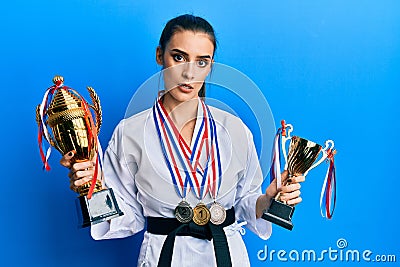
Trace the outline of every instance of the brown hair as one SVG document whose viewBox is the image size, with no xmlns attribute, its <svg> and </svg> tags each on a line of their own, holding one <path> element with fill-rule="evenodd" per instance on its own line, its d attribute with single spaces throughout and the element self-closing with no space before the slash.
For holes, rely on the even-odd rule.
<svg viewBox="0 0 400 267">
<path fill-rule="evenodd" d="M 184 14 L 174 18 L 168 21 L 162 32 L 159 42 L 159 46 L 163 54 L 167 44 L 175 33 L 180 31 L 189 30 L 196 32 L 202 32 L 207 34 L 212 42 L 214 46 L 214 54 L 216 50 L 217 43 L 214 30 L 210 23 L 204 19 L 200 17 L 188 14 Z M 203 83 L 202 87 L 198 93 L 199 97 L 205 97 L 205 84 Z"/>
</svg>

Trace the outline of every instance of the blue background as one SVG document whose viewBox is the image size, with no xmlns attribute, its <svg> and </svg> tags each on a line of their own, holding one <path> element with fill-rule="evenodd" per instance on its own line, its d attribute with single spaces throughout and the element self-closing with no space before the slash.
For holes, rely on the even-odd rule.
<svg viewBox="0 0 400 267">
<path fill-rule="evenodd" d="M 252 266 L 287 266 L 277 259 L 262 261 L 257 260 L 257 252 L 267 245 L 269 250 L 297 250 L 312 249 L 318 252 L 330 247 L 337 249 L 336 242 L 340 237 L 347 240 L 349 249 L 370 250 L 375 254 L 394 254 L 400 262 L 400 231 L 398 219 L 398 158 L 400 55 L 400 2 L 396 1 L 171 1 L 135 1 L 113 0 L 25 1 L 15 0 L 2 3 L 0 10 L 0 76 L 2 125 L 1 178 L 1 233 L 0 266 L 135 266 L 142 233 L 122 240 L 93 241 L 87 229 L 77 230 L 74 201 L 76 194 L 70 191 L 66 170 L 58 165 L 60 155 L 56 151 L 51 158 L 52 172 L 43 172 L 37 146 L 37 127 L 35 121 L 35 110 L 54 74 L 63 74 L 66 84 L 80 91 L 88 85 L 93 86 L 101 97 L 104 115 L 100 139 L 105 147 L 115 126 L 124 115 L 126 107 L 136 88 L 159 69 L 155 62 L 155 51 L 162 28 L 170 18 L 187 12 L 206 17 L 216 28 L 219 45 L 215 61 L 229 65 L 245 73 L 259 86 L 269 103 L 277 123 L 282 118 L 294 125 L 296 133 L 322 143 L 329 138 L 334 139 L 338 152 L 336 159 L 337 167 L 338 191 L 337 209 L 332 220 L 322 219 L 319 213 L 319 193 L 326 168 L 320 166 L 309 174 L 302 188 L 303 203 L 297 207 L 294 216 L 295 227 L 292 232 L 276 227 L 269 241 L 263 241 L 247 230 L 245 237 Z M 322 263 L 298 262 L 300 266 L 326 265 L 331 266 L 343 266 L 345 262 L 326 260 Z M 395 266 L 393 263 L 369 263 L 374 266 Z"/>
</svg>

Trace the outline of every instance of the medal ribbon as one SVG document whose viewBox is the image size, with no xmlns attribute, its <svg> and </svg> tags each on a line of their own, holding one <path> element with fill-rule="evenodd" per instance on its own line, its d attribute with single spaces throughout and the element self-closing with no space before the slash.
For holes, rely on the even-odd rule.
<svg viewBox="0 0 400 267">
<path fill-rule="evenodd" d="M 213 139 L 213 131 L 210 131 L 210 123 L 208 114 L 210 114 L 206 105 L 199 99 L 200 111 L 203 118 L 195 139 L 192 150 L 186 143 L 163 106 L 161 100 L 158 100 L 153 107 L 153 115 L 166 162 L 174 184 L 179 195 L 183 198 L 191 187 L 194 191 L 197 199 L 203 199 L 209 188 L 209 183 L 210 175 L 208 171 L 208 165 L 204 170 L 200 164 L 200 158 L 204 145 L 206 150 L 207 162 L 210 160 L 209 151 L 210 141 L 208 138 L 211 134 L 211 139 Z M 185 180 L 183 180 L 178 168 L 176 157 L 184 168 Z M 186 184 L 190 185 L 189 189 Z"/>
<path fill-rule="evenodd" d="M 47 117 L 46 111 L 56 89 L 62 87 L 62 82 L 57 80 L 56 84 L 48 88 L 45 93 L 41 104 L 39 108 L 40 124 L 38 124 L 38 142 L 40 155 L 43 163 L 43 168 L 48 171 L 51 169 L 49 163 L 48 165 L 48 160 L 50 156 L 51 152 L 51 147 L 50 145 L 47 149 L 46 154 L 43 152 L 46 150 L 43 141 L 43 136 L 50 144 L 50 135 L 47 128 L 45 124 L 45 120 Z"/>
<path fill-rule="evenodd" d="M 270 182 L 272 182 L 275 178 L 277 182 L 277 189 L 279 190 L 281 187 L 281 168 L 280 164 L 281 150 L 280 151 L 282 139 L 281 141 L 281 136 L 286 136 L 286 129 L 285 122 L 283 119 L 281 122 L 282 127 L 278 129 L 274 139 L 273 150 L 272 161 L 270 171 Z"/>
<path fill-rule="evenodd" d="M 199 182 L 197 178 L 196 171 L 193 167 L 190 159 L 185 151 L 191 152 L 189 148 L 179 133 L 172 120 L 163 106 L 161 100 L 156 102 L 156 107 L 158 112 L 160 125 L 164 133 L 162 140 L 170 149 L 167 150 L 168 155 L 174 165 L 175 172 L 172 172 L 171 175 L 176 175 L 180 176 L 179 170 L 177 166 L 177 162 L 175 158 L 177 156 L 179 161 L 184 168 L 185 176 L 185 181 L 180 180 L 180 189 L 182 192 L 183 186 L 183 182 L 185 186 L 189 183 L 190 187 L 194 189 L 197 197 L 201 198 L 201 193 L 200 187 L 201 181 Z M 204 134 L 204 118 L 196 138 L 197 140 L 201 135 L 204 140 L 206 136 Z M 199 147 L 195 141 L 194 152 Z M 191 153 L 193 157 L 197 153 Z M 173 176 L 173 181 L 176 180 Z M 186 193 L 184 191 L 183 197 Z"/>
<path fill-rule="evenodd" d="M 321 192 L 320 201 L 320 205 L 321 215 L 326 218 L 331 219 L 336 205 L 336 177 L 334 159 L 334 155 L 336 154 L 336 150 L 329 149 L 327 152 L 328 153 L 327 160 L 329 161 L 329 165 L 323 185 Z"/>
<path fill-rule="evenodd" d="M 157 101 L 153 108 L 153 118 L 155 123 L 161 146 L 168 169 L 171 175 L 172 180 L 176 190 L 178 194 L 181 198 L 185 198 L 187 193 L 190 188 L 187 185 L 189 181 L 187 178 L 187 172 L 185 169 L 185 180 L 181 175 L 180 171 L 179 171 L 176 159 L 173 151 L 177 149 L 176 144 L 177 143 L 174 139 L 175 135 L 171 133 L 171 127 L 168 126 L 168 122 L 161 112 L 161 104 Z"/>
<path fill-rule="evenodd" d="M 208 107 L 206 105 L 209 119 L 209 123 L 211 130 L 211 147 L 212 145 L 210 156 L 208 159 L 206 167 L 208 169 L 210 159 L 211 161 L 211 166 L 212 170 L 211 174 L 212 176 L 209 183 L 210 190 L 210 194 L 213 199 L 216 200 L 221 185 L 222 179 L 222 173 L 221 160 L 218 141 L 215 121 Z"/>
</svg>

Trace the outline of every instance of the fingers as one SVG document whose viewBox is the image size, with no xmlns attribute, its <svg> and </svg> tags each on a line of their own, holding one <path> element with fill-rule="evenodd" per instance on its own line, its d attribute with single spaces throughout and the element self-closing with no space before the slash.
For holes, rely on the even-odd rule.
<svg viewBox="0 0 400 267">
<path fill-rule="evenodd" d="M 63 166 L 70 169 L 68 176 L 70 179 L 70 189 L 76 192 L 77 188 L 88 182 L 92 180 L 94 175 L 94 167 L 96 163 L 92 161 L 77 162 L 76 164 L 73 158 L 76 152 L 74 151 L 70 151 L 61 158 L 60 163 Z"/>
<path fill-rule="evenodd" d="M 88 177 L 81 178 L 77 180 L 70 179 L 70 189 L 76 192 L 77 192 L 78 187 L 79 187 L 92 180 L 92 176 L 86 176 Z"/>
<path fill-rule="evenodd" d="M 87 169 L 89 170 L 84 170 L 76 171 L 75 173 L 71 172 L 68 175 L 71 181 L 72 180 L 79 180 L 86 177 L 93 176 L 94 172 L 92 169 Z"/>
<path fill-rule="evenodd" d="M 293 206 L 299 204 L 302 200 L 302 198 L 301 197 L 297 197 L 297 198 L 292 199 L 286 202 L 287 204 Z"/>
<path fill-rule="evenodd" d="M 285 203 L 289 205 L 295 205 L 301 202 L 302 200 L 302 198 L 300 196 L 301 193 L 300 190 L 296 190 L 288 193 L 282 193 L 280 196 L 280 200 Z"/>
<path fill-rule="evenodd" d="M 289 184 L 293 183 L 297 183 L 304 182 L 305 180 L 305 176 L 293 176 L 288 179 L 287 180 L 287 181 Z"/>
<path fill-rule="evenodd" d="M 288 193 L 283 193 L 280 195 L 280 199 L 285 202 L 287 202 L 300 196 L 300 190 L 298 190 Z"/>
<path fill-rule="evenodd" d="M 305 181 L 305 176 L 293 176 L 289 177 L 289 174 L 287 170 L 286 170 L 281 173 L 281 184 L 286 186 L 282 186 L 278 191 L 277 186 L 277 179 L 274 179 L 271 183 L 267 188 L 266 192 L 267 196 L 271 197 L 272 198 L 276 196 L 279 192 L 283 193 L 288 192 L 290 192 L 294 190 L 298 190 L 300 187 L 298 189 L 291 187 L 286 188 L 288 185 L 300 183 Z"/>
<path fill-rule="evenodd" d="M 85 162 L 74 163 L 70 169 L 72 173 L 75 173 L 79 171 L 84 171 L 93 170 L 94 168 L 94 163 L 91 161 L 83 161 Z M 83 176 L 85 176 L 84 174 Z"/>
<path fill-rule="evenodd" d="M 289 184 L 285 186 L 282 186 L 281 189 L 281 194 L 290 193 L 294 191 L 299 191 L 301 187 L 302 186 L 298 183 L 291 183 L 293 184 Z"/>
<path fill-rule="evenodd" d="M 77 191 L 77 188 L 92 180 L 93 179 L 94 171 L 95 170 L 80 170 L 82 171 L 78 171 L 69 175 L 70 177 L 70 187 L 73 191 Z"/>
<path fill-rule="evenodd" d="M 70 151 L 61 158 L 60 163 L 63 166 L 67 168 L 71 168 L 72 164 L 72 158 L 74 157 L 75 153 L 75 151 Z"/>
<path fill-rule="evenodd" d="M 305 177 L 303 176 L 294 176 L 287 179 L 287 185 L 281 187 L 281 191 L 280 200 L 288 204 L 289 205 L 295 205 L 301 202 L 303 200 L 300 196 L 301 192 L 300 191 L 301 186 L 300 183 L 305 181 Z"/>
<path fill-rule="evenodd" d="M 77 188 L 88 182 L 92 180 L 94 175 L 94 163 L 90 161 L 84 161 L 86 162 L 81 162 L 73 164 L 68 175 L 70 179 L 70 187 L 73 191 L 77 191 Z"/>
</svg>

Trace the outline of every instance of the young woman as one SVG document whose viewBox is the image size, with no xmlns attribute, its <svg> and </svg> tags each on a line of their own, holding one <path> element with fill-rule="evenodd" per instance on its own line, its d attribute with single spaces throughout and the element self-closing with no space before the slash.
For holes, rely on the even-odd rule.
<svg viewBox="0 0 400 267">
<path fill-rule="evenodd" d="M 205 95 L 205 79 L 213 66 L 216 40 L 213 28 L 205 19 L 191 15 L 182 15 L 169 21 L 164 28 L 156 52 L 156 62 L 162 66 L 165 88 L 152 108 L 121 121 L 115 130 L 104 156 L 103 172 L 104 186 L 113 188 L 120 207 L 124 212 L 123 216 L 92 226 L 91 233 L 94 239 L 120 238 L 132 235 L 146 228 L 137 266 L 250 266 L 248 256 L 240 232 L 243 222 L 247 222 L 247 227 L 263 239 L 270 238 L 271 224 L 259 217 L 269 206 L 270 200 L 277 195 L 276 182 L 271 183 L 265 193 L 261 192 L 262 175 L 251 133 L 240 119 L 228 113 L 205 104 L 202 99 Z M 93 173 L 93 162 L 72 163 L 73 152 L 62 157 L 61 164 L 69 168 L 72 190 L 91 180 Z M 303 181 L 304 177 L 292 177 L 289 185 L 281 187 L 281 199 L 292 205 L 301 203 L 299 182 Z M 286 172 L 281 177 L 286 180 Z"/>
</svg>

